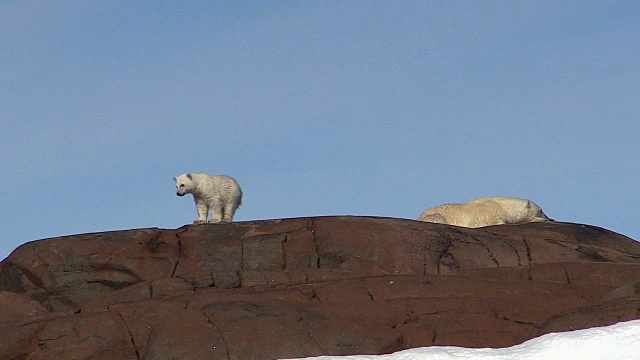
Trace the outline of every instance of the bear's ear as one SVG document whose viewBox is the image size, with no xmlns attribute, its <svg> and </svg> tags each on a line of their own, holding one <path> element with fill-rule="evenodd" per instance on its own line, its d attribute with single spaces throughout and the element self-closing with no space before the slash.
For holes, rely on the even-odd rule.
<svg viewBox="0 0 640 360">
<path fill-rule="evenodd" d="M 176 177 L 173 177 L 173 181 L 175 182 L 176 181 Z"/>
<path fill-rule="evenodd" d="M 192 179 L 192 175 L 189 173 L 186 174 L 187 178 Z"/>
</svg>

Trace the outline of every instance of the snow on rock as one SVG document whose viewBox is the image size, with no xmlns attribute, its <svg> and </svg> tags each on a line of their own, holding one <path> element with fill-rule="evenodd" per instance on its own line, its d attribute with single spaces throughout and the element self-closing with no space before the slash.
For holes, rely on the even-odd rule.
<svg viewBox="0 0 640 360">
<path fill-rule="evenodd" d="M 441 360 L 461 360 L 465 359 L 482 360 L 540 360 L 563 359 L 600 360 L 640 360 L 640 319 L 612 325 L 568 332 L 546 334 L 512 347 L 495 349 L 491 348 L 482 348 L 478 349 L 449 346 L 440 346 L 426 347 L 406 350 L 386 355 L 324 356 L 303 358 L 308 360 L 312 359 L 321 360 Z"/>
</svg>

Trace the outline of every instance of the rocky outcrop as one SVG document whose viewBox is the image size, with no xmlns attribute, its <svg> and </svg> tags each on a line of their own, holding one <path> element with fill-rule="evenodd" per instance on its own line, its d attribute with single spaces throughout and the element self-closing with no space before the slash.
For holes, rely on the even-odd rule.
<svg viewBox="0 0 640 360">
<path fill-rule="evenodd" d="M 549 222 L 471 229 L 399 219 L 358 217 L 316 217 L 221 224 L 191 225 L 174 230 L 144 229 L 80 235 L 36 241 L 22 245 L 0 264 L 0 359 L 271 359 L 333 354 L 375 354 L 428 345 L 452 345 L 472 347 L 507 347 L 546 332 L 576 329 L 640 318 L 640 297 L 637 283 L 640 273 L 640 243 L 610 231 L 587 225 Z"/>
</svg>

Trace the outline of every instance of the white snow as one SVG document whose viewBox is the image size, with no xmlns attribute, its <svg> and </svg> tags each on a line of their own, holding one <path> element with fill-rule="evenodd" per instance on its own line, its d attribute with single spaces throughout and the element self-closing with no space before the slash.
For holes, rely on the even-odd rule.
<svg viewBox="0 0 640 360">
<path fill-rule="evenodd" d="M 612 325 L 568 332 L 546 334 L 517 345 L 506 348 L 483 348 L 479 349 L 448 346 L 436 346 L 410 349 L 386 355 L 321 356 L 304 358 L 308 360 L 312 359 L 321 360 L 451 360 L 463 360 L 467 359 L 480 360 L 543 360 L 560 359 L 601 360 L 640 360 L 640 319 Z"/>
</svg>

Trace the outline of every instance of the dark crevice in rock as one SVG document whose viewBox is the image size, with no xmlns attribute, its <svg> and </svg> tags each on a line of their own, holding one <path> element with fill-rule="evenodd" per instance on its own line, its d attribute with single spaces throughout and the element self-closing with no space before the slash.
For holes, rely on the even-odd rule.
<svg viewBox="0 0 640 360">
<path fill-rule="evenodd" d="M 526 239 L 523 236 L 522 240 L 524 245 L 525 245 L 527 261 L 528 261 L 528 265 L 532 265 L 533 263 L 532 259 L 531 250 Z"/>
<path fill-rule="evenodd" d="M 428 243 L 425 240 L 422 245 L 423 247 L 422 252 L 423 250 L 423 264 L 422 269 L 423 267 L 422 275 L 427 275 L 428 271 L 427 272 L 427 268 L 429 261 L 428 255 L 429 255 Z"/>
<path fill-rule="evenodd" d="M 30 282 L 35 286 L 39 288 L 45 289 L 46 287 L 40 277 L 35 274 L 28 269 L 15 265 Z"/>
<path fill-rule="evenodd" d="M 158 249 L 164 244 L 161 240 L 160 242 L 161 232 L 159 231 L 158 230 L 155 234 L 144 243 L 144 247 L 152 254 L 157 253 Z"/>
<path fill-rule="evenodd" d="M 174 267 L 171 274 L 171 278 L 175 277 L 175 274 L 179 264 L 181 258 L 182 252 L 181 240 L 180 236 L 178 232 L 176 232 L 175 235 L 177 239 L 178 251 L 177 258 L 175 262 Z"/>
<path fill-rule="evenodd" d="M 2 281 L 2 285 L 1 289 L 3 290 L 15 292 L 23 292 L 22 284 L 20 284 L 20 275 L 23 275 L 36 287 L 44 289 L 45 287 L 44 282 L 33 272 L 17 264 L 11 262 L 7 262 L 4 267 L 3 271 L 3 278 L 9 278 L 9 276 L 4 275 L 4 273 L 8 273 L 10 270 L 17 273 L 14 276 L 17 288 L 14 288 L 5 284 L 5 281 Z"/>
<path fill-rule="evenodd" d="M 437 274 L 442 274 L 442 265 L 449 267 L 458 268 L 457 263 L 456 265 L 455 258 L 449 252 L 450 247 L 451 247 L 453 242 L 450 238 L 446 238 L 444 246 L 438 255 L 437 260 Z"/>
<path fill-rule="evenodd" d="M 481 245 L 485 248 L 491 259 L 498 268 L 500 265 L 496 258 L 494 253 L 491 250 L 488 245 L 483 242 L 479 239 L 474 236 L 472 236 L 473 239 L 477 241 L 477 243 Z"/>
<path fill-rule="evenodd" d="M 133 335 L 124 317 L 120 312 L 116 311 L 115 312 L 119 317 L 122 321 L 128 334 L 130 338 L 130 341 L 133 347 L 136 357 L 136 359 L 141 360 L 140 354 Z"/>
<path fill-rule="evenodd" d="M 205 311 L 204 316 L 206 320 L 218 333 L 219 334 L 223 344 L 226 357 L 229 360 L 231 359 L 229 351 L 229 347 L 223 331 L 214 323 L 211 320 L 209 316 L 208 317 Z"/>
<path fill-rule="evenodd" d="M 562 268 L 564 272 L 566 280 L 566 284 L 569 285 L 571 285 L 571 280 L 568 272 L 565 266 L 563 265 L 562 264 Z"/>
<path fill-rule="evenodd" d="M 441 268 L 442 258 L 444 255 L 448 250 L 451 245 L 451 241 L 449 240 L 447 240 L 447 242 L 444 247 L 439 253 L 437 259 L 437 274 L 440 274 L 441 272 Z"/>
<path fill-rule="evenodd" d="M 586 256 L 589 260 L 592 260 L 598 262 L 609 262 L 611 261 L 607 258 L 603 256 L 595 249 L 591 247 L 577 246 L 579 247 L 575 250 L 582 254 Z"/>
<path fill-rule="evenodd" d="M 368 287 L 364 286 L 364 288 L 367 293 L 368 297 L 370 301 L 375 301 L 375 299 L 373 295 L 370 291 Z"/>
<path fill-rule="evenodd" d="M 304 283 L 308 282 L 309 280 L 309 276 L 308 272 L 303 269 L 302 271 L 303 271 L 305 277 L 304 279 Z"/>
<path fill-rule="evenodd" d="M 551 239 L 545 238 L 544 240 L 551 243 L 567 248 L 573 248 L 570 245 L 562 241 Z"/>
<path fill-rule="evenodd" d="M 19 326 L 28 326 L 34 324 L 47 323 L 51 321 L 51 319 L 49 318 L 43 318 L 45 319 L 40 319 L 32 321 L 22 323 L 21 322 Z"/>
<path fill-rule="evenodd" d="M 238 274 L 239 277 L 240 275 L 240 271 L 243 270 L 244 270 L 244 251 L 245 243 L 243 239 L 240 248 L 240 264 Z"/>
<path fill-rule="evenodd" d="M 282 257 L 281 261 L 282 267 L 281 265 L 281 270 L 286 270 L 287 268 L 287 253 L 285 248 L 285 244 L 289 239 L 289 233 L 285 234 L 284 240 L 281 242 L 280 243 Z"/>
<path fill-rule="evenodd" d="M 71 292 L 68 287 L 64 287 L 57 289 L 47 289 L 46 298 L 51 307 L 51 311 L 70 310 L 77 310 L 81 306 L 64 295 Z M 57 302 L 58 306 L 53 304 Z M 59 305 L 63 305 L 62 307 Z"/>
<path fill-rule="evenodd" d="M 320 349 L 322 354 L 327 354 L 329 353 L 318 340 L 313 334 L 309 328 L 307 321 L 305 321 L 304 315 L 305 314 L 301 313 L 298 319 L 298 321 L 301 325 L 304 330 L 305 330 L 306 334 L 318 347 Z"/>
<path fill-rule="evenodd" d="M 98 280 L 86 280 L 86 283 L 91 284 L 100 284 L 105 286 L 115 291 L 131 286 L 140 282 L 121 281 L 109 280 L 105 279 L 102 279 Z"/>
<path fill-rule="evenodd" d="M 236 274 L 237 282 L 237 286 L 231 286 L 228 288 L 239 288 L 243 287 L 241 272 L 242 271 L 236 271 L 235 274 Z"/>
<path fill-rule="evenodd" d="M 514 319 L 504 316 L 500 318 L 500 319 L 518 324 L 525 325 L 532 327 L 538 330 L 542 327 L 532 322 Z"/>
<path fill-rule="evenodd" d="M 124 264 L 114 263 L 110 262 L 106 264 L 95 265 L 91 265 L 91 269 L 92 268 L 98 271 L 105 270 L 114 270 L 120 272 L 129 276 L 133 277 L 135 280 L 130 283 L 137 283 L 143 280 L 137 273 Z M 129 257 L 134 259 L 137 257 Z M 141 258 L 146 258 L 144 257 L 138 257 Z"/>
<path fill-rule="evenodd" d="M 316 256 L 315 263 L 316 268 L 321 268 L 321 264 L 320 255 L 318 251 L 318 247 L 317 240 L 315 236 L 315 225 L 313 219 L 314 218 L 308 218 L 307 222 L 307 226 L 311 234 L 314 245 L 315 255 Z"/>
<path fill-rule="evenodd" d="M 518 262 L 518 266 L 522 266 L 522 260 L 520 254 L 516 248 L 515 246 L 508 241 L 504 241 L 504 243 L 508 245 L 514 252 L 516 255 L 517 260 Z"/>
</svg>

